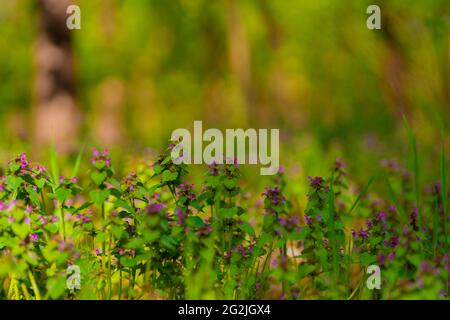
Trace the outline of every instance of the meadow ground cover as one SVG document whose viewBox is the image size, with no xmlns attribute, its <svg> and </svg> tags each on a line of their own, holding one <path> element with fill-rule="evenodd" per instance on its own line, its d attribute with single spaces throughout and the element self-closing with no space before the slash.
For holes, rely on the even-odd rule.
<svg viewBox="0 0 450 320">
<path fill-rule="evenodd" d="M 343 1 L 321 0 L 278 1 L 274 0 L 157 0 L 135 1 L 101 0 L 3 0 L 0 9 L 0 299 L 290 299 L 449 299 L 449 220 L 450 80 L 450 1 L 364 0 Z M 178 137 L 194 151 L 183 155 L 184 165 L 171 158 Z M 233 162 L 223 165 L 212 161 L 221 153 Z"/>
<path fill-rule="evenodd" d="M 116 175 L 108 150 L 93 149 L 86 179 L 80 180 L 77 176 L 83 153 L 79 154 L 70 177 L 60 176 L 54 151 L 51 158 L 51 170 L 38 163 L 33 162 L 23 153 L 9 161 L 0 185 L 0 298 L 5 299 L 202 299 L 214 298 L 237 299 L 385 299 L 411 298 L 446 299 L 449 291 L 448 208 L 444 149 L 441 153 L 440 177 L 429 186 L 416 185 L 418 170 L 410 172 L 394 161 L 383 161 L 380 173 L 356 193 L 349 190 L 346 168 L 342 159 L 336 159 L 326 177 L 312 177 L 300 183 L 308 184 L 305 209 L 300 212 L 294 209 L 290 198 L 285 194 L 286 182 L 282 167 L 269 186 L 254 198 L 240 188 L 241 173 L 239 164 L 210 164 L 200 187 L 190 184 L 187 164 L 174 164 L 170 155 L 172 145 L 152 163 L 144 163 L 123 178 Z M 368 290 L 366 268 L 374 263 L 381 268 L 381 289 Z M 371 191 L 371 185 L 374 179 L 385 179 L 387 193 L 381 195 Z M 71 285 L 75 266 L 80 279 L 79 287 Z"/>
</svg>

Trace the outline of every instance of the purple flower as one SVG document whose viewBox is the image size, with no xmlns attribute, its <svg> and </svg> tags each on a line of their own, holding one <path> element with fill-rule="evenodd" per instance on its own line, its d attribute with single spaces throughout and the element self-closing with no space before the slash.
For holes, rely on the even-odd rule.
<svg viewBox="0 0 450 320">
<path fill-rule="evenodd" d="M 41 216 L 40 215 L 39 220 L 40 220 L 42 225 L 46 225 L 48 222 L 46 218 L 47 217 Z"/>
<path fill-rule="evenodd" d="M 178 219 L 177 222 L 179 225 L 182 225 L 184 222 L 186 215 L 178 206 L 175 210 L 175 212 L 177 216 Z"/>
<path fill-rule="evenodd" d="M 390 262 L 394 259 L 395 255 L 395 251 L 394 251 L 390 254 L 389 254 L 388 258 Z"/>
<path fill-rule="evenodd" d="M 384 221 L 386 220 L 386 213 L 384 211 L 380 211 L 378 214 L 377 218 L 379 219 L 377 220 Z"/>
<path fill-rule="evenodd" d="M 272 259 L 271 262 L 271 266 L 274 268 L 276 268 L 278 264 L 277 260 L 276 259 Z"/>
<path fill-rule="evenodd" d="M 409 229 L 408 226 L 405 225 L 403 228 L 403 234 L 406 235 L 409 233 Z"/>
<path fill-rule="evenodd" d="M 317 177 L 319 176 L 314 177 L 308 176 L 309 182 L 310 182 L 310 186 L 316 189 L 320 188 L 322 185 L 324 181 L 325 180 L 321 177 Z"/>
<path fill-rule="evenodd" d="M 311 218 L 307 215 L 305 213 L 304 218 L 307 224 L 310 224 L 308 225 L 312 224 L 312 218 Z"/>
<path fill-rule="evenodd" d="M 266 187 L 264 192 L 261 194 L 264 196 L 272 203 L 270 204 L 276 205 L 285 203 L 285 199 L 280 190 L 277 186 L 276 186 L 272 188 L 270 187 Z"/>
<path fill-rule="evenodd" d="M 151 214 L 156 214 L 160 212 L 163 207 L 163 204 L 159 203 L 155 203 L 153 204 L 147 205 L 145 209 L 146 213 Z"/>
<path fill-rule="evenodd" d="M 104 161 L 106 166 L 108 167 L 112 164 L 111 163 L 109 156 L 109 151 L 106 149 L 105 148 L 101 154 L 96 148 L 94 148 L 92 149 L 92 153 L 93 157 L 90 160 L 91 164 L 95 165 L 97 162 L 98 161 Z"/>
<path fill-rule="evenodd" d="M 100 155 L 99 151 L 95 148 L 93 148 L 92 151 L 92 153 L 94 157 L 98 157 Z"/>
<path fill-rule="evenodd" d="M 33 242 L 37 242 L 39 238 L 39 236 L 35 233 L 34 233 L 30 235 L 30 240 Z"/>
<path fill-rule="evenodd" d="M 338 170 L 343 170 L 341 169 L 345 168 L 345 164 L 339 156 L 337 159 L 336 157 L 335 164 L 335 169 Z"/>
<path fill-rule="evenodd" d="M 441 185 L 440 181 L 436 181 L 433 186 L 434 190 L 437 194 L 440 194 L 441 190 Z"/>
<path fill-rule="evenodd" d="M 379 254 L 377 258 L 379 265 L 384 266 L 385 264 L 385 262 L 386 258 L 384 254 Z"/>
<path fill-rule="evenodd" d="M 413 229 L 413 230 L 417 231 L 418 229 L 417 220 L 418 212 L 418 208 L 414 206 L 413 210 L 410 215 L 410 222 Z"/>
<path fill-rule="evenodd" d="M 390 240 L 390 244 L 391 248 L 395 248 L 397 247 L 399 243 L 399 239 L 401 238 L 397 237 L 392 237 Z"/>
<path fill-rule="evenodd" d="M 64 241 L 61 240 L 58 245 L 58 250 L 62 252 L 63 251 L 65 250 L 66 246 L 64 242 Z"/>
<path fill-rule="evenodd" d="M 365 229 L 361 228 L 358 234 L 358 235 L 366 240 L 369 238 L 369 234 L 368 230 L 363 230 Z"/>
</svg>

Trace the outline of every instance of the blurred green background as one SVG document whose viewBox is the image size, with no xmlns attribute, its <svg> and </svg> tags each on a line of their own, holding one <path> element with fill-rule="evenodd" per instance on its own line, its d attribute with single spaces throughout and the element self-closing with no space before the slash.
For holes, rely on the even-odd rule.
<svg viewBox="0 0 450 320">
<path fill-rule="evenodd" d="M 203 120 L 203 128 L 280 128 L 281 140 L 280 162 L 285 165 L 292 180 L 323 173 L 335 156 L 343 156 L 353 177 L 366 181 L 384 158 L 402 158 L 410 151 L 401 116 L 406 115 L 417 137 L 423 166 L 428 174 L 436 176 L 441 128 L 448 139 L 450 95 L 450 2 L 446 0 L 406 0 L 372 1 L 303 0 L 289 1 L 261 0 L 144 0 L 140 1 L 102 0 L 0 0 L 0 159 L 3 164 L 17 152 L 28 151 L 34 159 L 46 162 L 49 141 L 55 138 L 62 160 L 71 161 L 82 145 L 110 147 L 119 173 L 133 167 L 134 159 L 154 154 L 166 146 L 172 130 L 179 128 L 192 128 L 194 120 Z M 50 10 L 62 4 L 78 4 L 81 9 L 81 30 L 68 31 L 65 26 L 66 12 Z M 372 3 L 381 7 L 382 30 L 368 30 L 366 9 Z M 250 184 L 269 181 L 249 173 L 246 178 Z M 57 23 L 48 23 L 56 15 L 63 19 Z"/>
</svg>

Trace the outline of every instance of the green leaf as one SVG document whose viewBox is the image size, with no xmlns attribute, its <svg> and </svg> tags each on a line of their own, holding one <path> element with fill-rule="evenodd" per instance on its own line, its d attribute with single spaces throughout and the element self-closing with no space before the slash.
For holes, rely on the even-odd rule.
<svg viewBox="0 0 450 320">
<path fill-rule="evenodd" d="M 127 202 L 121 199 L 117 199 L 114 203 L 115 208 L 122 208 L 126 210 L 130 213 L 134 212 L 135 211 L 133 207 Z"/>
<path fill-rule="evenodd" d="M 237 207 L 234 207 L 230 208 L 220 208 L 218 212 L 218 213 L 221 218 L 231 218 L 237 215 L 238 213 L 238 209 Z"/>
<path fill-rule="evenodd" d="M 188 225 L 190 225 L 196 228 L 202 227 L 204 224 L 203 220 L 200 217 L 196 216 L 189 216 L 187 220 Z"/>
<path fill-rule="evenodd" d="M 162 177 L 162 182 L 168 182 L 176 180 L 178 176 L 178 173 L 176 172 L 172 172 L 168 170 L 167 170 L 163 172 Z"/>
<path fill-rule="evenodd" d="M 58 201 L 61 203 L 67 200 L 71 193 L 72 192 L 68 189 L 60 188 L 57 191 L 56 189 L 55 195 Z"/>
<path fill-rule="evenodd" d="M 125 267 L 133 267 L 137 265 L 137 260 L 135 258 L 131 258 L 121 257 L 120 260 L 120 264 Z"/>
<path fill-rule="evenodd" d="M 106 178 L 107 176 L 106 172 L 100 172 L 96 171 L 92 173 L 91 176 L 92 179 L 96 185 L 100 185 Z"/>
<path fill-rule="evenodd" d="M 18 223 L 14 223 L 12 226 L 12 229 L 15 234 L 18 235 L 20 239 L 24 239 L 28 236 L 29 232 L 29 227 L 28 225 L 23 223 L 19 224 Z"/>
<path fill-rule="evenodd" d="M 107 190 L 94 190 L 89 193 L 89 194 L 91 201 L 100 206 L 108 197 L 109 195 L 109 191 Z"/>
<path fill-rule="evenodd" d="M 54 234 L 58 231 L 59 228 L 57 223 L 50 223 L 46 225 L 45 228 L 47 230 L 51 233 Z"/>
<path fill-rule="evenodd" d="M 22 178 L 14 176 L 7 176 L 6 179 L 6 183 L 9 189 L 13 191 L 17 190 L 24 181 Z"/>
<path fill-rule="evenodd" d="M 301 279 L 313 272 L 315 269 L 315 267 L 311 265 L 301 264 L 300 264 L 298 268 L 298 278 Z"/>
<path fill-rule="evenodd" d="M 20 163 L 13 162 L 9 165 L 9 170 L 10 168 L 11 172 L 15 172 L 19 170 L 21 166 L 20 167 Z"/>
<path fill-rule="evenodd" d="M 360 257 L 360 261 L 361 265 L 366 266 L 367 266 L 377 261 L 377 259 L 375 255 L 372 255 L 366 252 L 363 252 Z"/>
<path fill-rule="evenodd" d="M 163 167 L 159 165 L 155 165 L 153 169 L 155 174 L 160 174 L 163 170 L 164 168 Z"/>
<path fill-rule="evenodd" d="M 65 293 L 66 287 L 66 279 L 63 277 L 54 277 L 47 280 L 47 289 L 50 296 L 54 300 L 59 298 Z"/>
<path fill-rule="evenodd" d="M 112 227 L 111 225 L 111 231 L 115 238 L 117 239 L 121 239 L 126 236 L 126 232 L 124 231 L 122 227 L 117 226 L 113 225 Z"/>
<path fill-rule="evenodd" d="M 227 179 L 223 182 L 224 186 L 228 189 L 232 189 L 236 186 L 237 182 L 237 179 L 235 178 L 231 179 Z"/>
<path fill-rule="evenodd" d="M 99 160 L 95 162 L 95 166 L 98 170 L 102 170 L 105 166 L 106 164 L 104 160 Z"/>
<path fill-rule="evenodd" d="M 95 237 L 96 241 L 100 243 L 106 241 L 108 238 L 108 234 L 105 232 L 98 232 Z"/>
<path fill-rule="evenodd" d="M 251 225 L 247 223 L 240 225 L 240 229 L 249 235 L 253 237 L 255 236 L 255 231 Z"/>
<path fill-rule="evenodd" d="M 39 206 L 40 204 L 37 192 L 31 187 L 27 187 L 26 189 L 30 199 L 34 205 Z"/>
<path fill-rule="evenodd" d="M 39 178 L 41 179 L 35 179 L 35 183 L 38 188 L 41 189 L 45 184 L 46 180 L 43 178 Z"/>
<path fill-rule="evenodd" d="M 160 241 L 162 246 L 171 251 L 176 251 L 176 246 L 177 242 L 176 241 L 173 237 L 164 235 L 165 236 L 162 236 Z"/>
</svg>

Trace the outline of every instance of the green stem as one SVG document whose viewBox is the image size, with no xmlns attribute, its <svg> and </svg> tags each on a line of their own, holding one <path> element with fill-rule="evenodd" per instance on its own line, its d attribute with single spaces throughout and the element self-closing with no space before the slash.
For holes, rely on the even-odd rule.
<svg viewBox="0 0 450 320">
<path fill-rule="evenodd" d="M 119 286 L 118 299 L 121 300 L 122 294 L 122 281 L 123 283 L 122 269 L 120 269 L 119 272 L 119 278 L 120 276 L 119 282 Z"/>
<path fill-rule="evenodd" d="M 63 209 L 64 205 L 64 201 L 59 209 L 60 210 L 60 214 L 61 224 L 63 240 L 65 241 L 66 239 L 65 221 L 64 211 Z"/>
<path fill-rule="evenodd" d="M 112 254 L 112 244 L 113 240 L 111 232 L 109 235 L 109 241 L 108 260 L 108 289 L 109 291 L 108 300 L 111 300 L 112 296 L 112 274 L 111 270 Z"/>
<path fill-rule="evenodd" d="M 41 300 L 41 297 L 40 292 L 33 274 L 30 270 L 28 270 L 28 274 L 33 290 L 34 291 L 36 300 Z"/>
<path fill-rule="evenodd" d="M 433 218 L 433 225 L 432 244 L 433 258 L 437 257 L 436 256 L 437 244 L 438 240 L 439 214 L 439 203 L 438 199 L 439 195 L 438 195 L 435 200 L 435 208 Z"/>
</svg>

